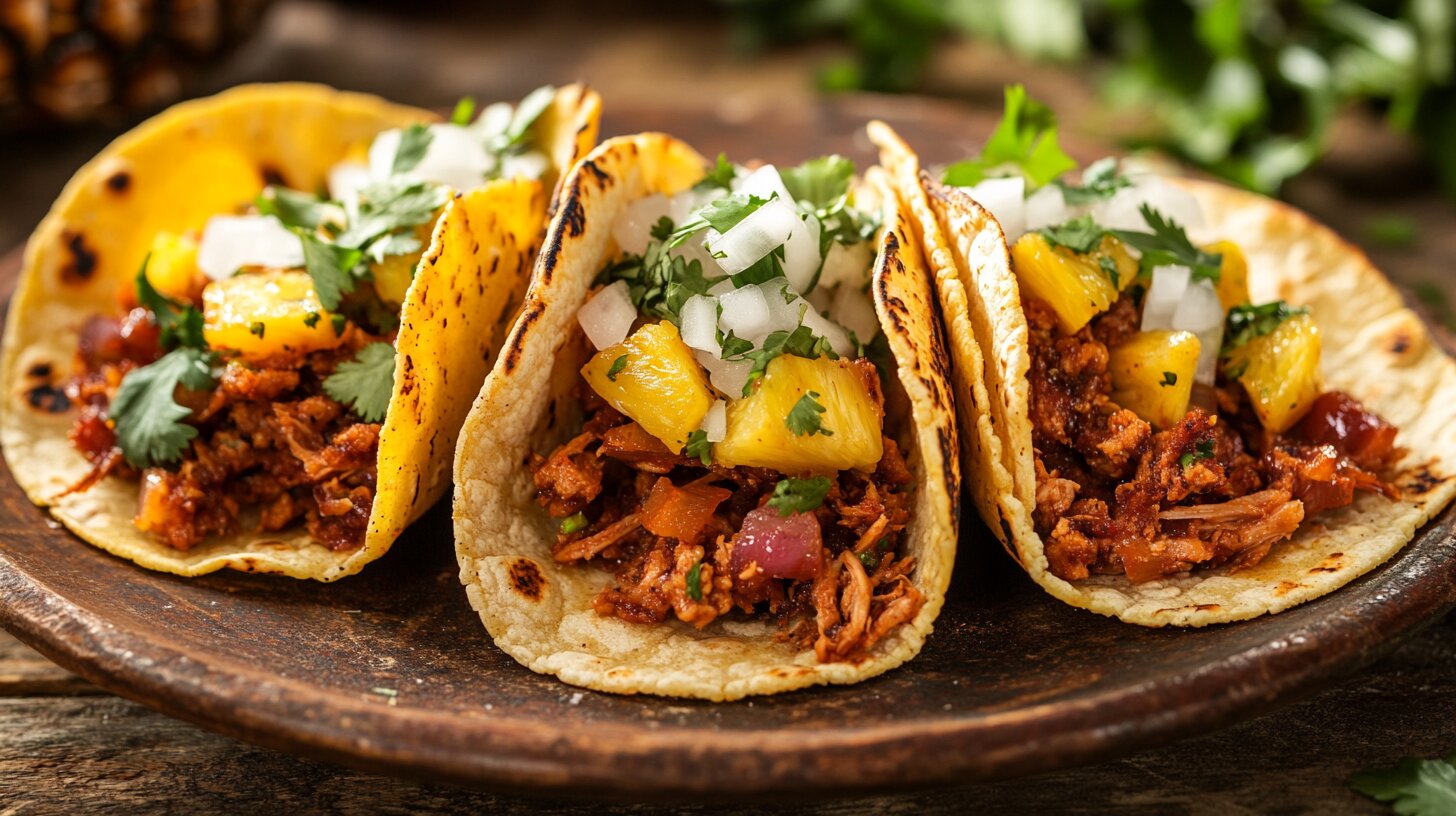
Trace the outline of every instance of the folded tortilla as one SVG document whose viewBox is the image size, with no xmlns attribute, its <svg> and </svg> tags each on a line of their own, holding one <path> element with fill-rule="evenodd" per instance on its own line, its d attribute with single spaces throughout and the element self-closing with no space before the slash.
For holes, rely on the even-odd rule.
<svg viewBox="0 0 1456 816">
<path fill-rule="evenodd" d="M 956 362 L 958 389 L 985 390 L 990 423 L 975 423 L 963 412 L 966 465 L 973 486 L 995 484 L 995 496 L 977 498 L 977 508 L 986 524 L 1039 585 L 1068 604 L 1145 626 L 1196 626 L 1241 620 L 1278 612 L 1332 592 L 1388 560 L 1416 535 L 1418 529 L 1456 497 L 1456 367 L 1396 290 L 1362 252 L 1298 210 L 1264 197 L 1211 182 L 1168 179 L 1198 199 L 1206 225 L 1189 233 L 1193 241 L 1236 240 L 1247 258 L 1252 299 L 1256 303 L 1278 299 L 1309 308 L 1321 331 L 1323 375 L 1328 386 L 1346 392 L 1399 428 L 1397 444 L 1407 449 L 1391 479 L 1403 495 L 1398 502 L 1365 492 L 1350 506 L 1327 511 L 1301 525 L 1291 539 L 1276 543 L 1266 559 L 1251 567 L 1202 569 L 1138 585 L 1120 574 L 1070 582 L 1053 575 L 1032 521 L 1036 487 L 1030 406 L 1028 329 L 1005 235 L 993 216 L 962 190 L 941 185 L 921 170 L 914 152 L 885 125 L 874 122 L 870 131 L 901 194 L 909 201 L 932 264 Z M 985 350 L 984 383 L 964 383 L 980 369 L 980 351 Z"/>
<path fill-rule="evenodd" d="M 0 442 L 12 474 L 29 497 L 84 540 L 147 568 L 191 576 L 226 568 L 331 581 L 357 572 L 386 551 L 402 531 L 446 492 L 456 433 L 519 302 L 543 232 L 551 191 L 569 166 L 595 144 L 600 103 L 595 93 L 578 86 L 562 88 L 537 125 L 553 165 L 541 181 L 502 180 L 458 195 L 438 219 L 402 306 L 394 387 L 379 443 L 378 483 L 365 541 L 359 549 L 337 552 L 313 542 L 302 524 L 279 533 L 245 532 L 209 540 L 183 553 L 136 529 L 137 482 L 111 477 L 85 491 L 61 496 L 92 468 L 66 441 L 75 416 L 54 388 L 70 371 L 80 327 L 90 315 L 114 313 L 118 289 L 131 284 L 156 232 L 202 229 L 209 217 L 247 206 L 270 182 L 306 191 L 323 187 L 329 170 L 352 148 L 384 130 L 439 118 L 427 111 L 310 84 L 249 85 L 173 107 L 117 139 L 74 175 L 28 243 L 19 287 L 12 300 L 4 340 Z"/>
<path fill-rule="evenodd" d="M 676 620 L 645 626 L 595 614 L 591 601 L 613 578 L 607 572 L 590 566 L 558 564 L 551 556 L 557 527 L 536 504 L 530 453 L 545 453 L 575 434 L 582 418 L 575 387 L 588 350 L 576 317 L 599 271 L 616 255 L 611 226 L 630 201 L 655 193 L 674 194 L 702 178 L 707 163 L 686 144 L 660 134 L 644 134 L 605 141 L 568 177 L 522 311 L 462 430 L 455 471 L 455 537 L 462 578 L 471 602 L 498 646 L 529 668 L 576 685 L 619 693 L 645 693 L 723 700 L 780 692 L 817 684 L 858 682 L 899 665 L 917 654 L 942 605 L 955 551 L 960 477 L 949 370 L 934 299 L 918 241 L 883 173 L 873 168 L 857 194 L 861 203 L 877 203 L 884 213 L 872 281 L 875 308 L 896 362 L 897 378 L 887 383 L 885 432 L 902 445 L 915 479 L 912 519 L 905 532 L 905 551 L 919 563 L 911 579 L 927 599 L 916 617 L 879 642 L 863 662 L 817 663 L 812 649 L 800 651 L 777 641 L 774 621 L 727 616 L 700 630 Z"/>
</svg>

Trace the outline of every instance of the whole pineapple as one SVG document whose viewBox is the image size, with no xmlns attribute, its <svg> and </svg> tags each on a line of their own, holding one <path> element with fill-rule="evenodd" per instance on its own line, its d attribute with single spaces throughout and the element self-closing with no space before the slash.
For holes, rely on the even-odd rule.
<svg viewBox="0 0 1456 816">
<path fill-rule="evenodd" d="M 13 127 L 45 123 L 73 123 L 159 107 L 181 96 L 187 78 L 200 66 L 221 56 L 253 30 L 269 0 L 0 0 L 0 126 Z"/>
</svg>

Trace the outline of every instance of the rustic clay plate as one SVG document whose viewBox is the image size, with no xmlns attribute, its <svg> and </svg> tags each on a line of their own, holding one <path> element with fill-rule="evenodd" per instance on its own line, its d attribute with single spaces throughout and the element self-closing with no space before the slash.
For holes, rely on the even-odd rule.
<svg viewBox="0 0 1456 816">
<path fill-rule="evenodd" d="M 141 570 L 78 541 L 27 502 L 7 472 L 0 479 L 0 623 L 59 663 L 115 692 L 226 735 L 356 766 L 482 786 L 603 794 L 823 794 L 1002 778 L 1107 757 L 1216 727 L 1278 705 L 1370 662 L 1411 631 L 1456 603 L 1456 511 L 1445 512 L 1394 560 L 1330 597 L 1273 617 L 1199 631 L 1158 631 L 1127 626 L 1054 602 L 1016 570 L 979 523 L 966 522 L 951 595 L 923 654 L 902 669 L 861 684 L 720 705 L 589 693 L 531 673 L 494 648 L 465 599 L 453 557 L 448 508 L 440 505 L 361 575 L 328 585 L 233 573 L 188 580 Z M 785 161 L 834 150 L 870 159 L 860 128 L 870 115 L 888 118 L 934 162 L 965 154 L 992 123 L 942 107 L 888 100 L 851 100 L 789 114 L 747 110 L 728 117 L 679 110 L 614 112 L 606 124 L 608 134 L 650 128 L 675 131 L 708 152 Z M 0 284 L 9 292 L 18 271 L 17 255 L 0 265 Z"/>
</svg>

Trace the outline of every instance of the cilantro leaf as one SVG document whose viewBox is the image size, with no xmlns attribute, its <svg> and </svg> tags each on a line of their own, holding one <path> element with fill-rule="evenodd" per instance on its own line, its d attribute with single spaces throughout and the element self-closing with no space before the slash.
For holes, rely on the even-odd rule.
<svg viewBox="0 0 1456 816">
<path fill-rule="evenodd" d="M 400 131 L 399 143 L 391 167 L 391 174 L 401 174 L 414 169 L 424 157 L 433 138 L 433 133 L 425 124 L 417 123 Z"/>
<path fill-rule="evenodd" d="M 703 466 L 707 467 L 712 465 L 711 448 L 711 443 L 707 440 L 706 431 L 700 429 L 690 432 L 683 452 L 688 456 L 698 458 Z"/>
<path fill-rule="evenodd" d="M 669 247 L 679 246 L 689 238 L 706 227 L 710 227 L 721 233 L 726 232 L 767 203 L 766 199 L 747 193 L 736 193 L 713 201 L 693 212 L 689 218 L 673 232 L 668 242 Z"/>
<path fill-rule="evenodd" d="M 556 91 L 555 86 L 545 85 L 537 88 L 525 96 L 516 106 L 504 133 L 506 147 L 513 147 L 523 143 L 530 128 L 553 103 Z"/>
<path fill-rule="evenodd" d="M 754 347 L 751 341 L 741 338 L 736 337 L 731 329 L 726 336 L 722 339 L 721 346 L 722 350 L 721 357 L 725 359 L 741 355 L 751 351 Z"/>
<path fill-rule="evenodd" d="M 1097 249 L 1107 232 L 1104 228 L 1094 222 L 1090 215 L 1083 215 L 1060 224 L 1043 228 L 1038 231 L 1051 245 L 1064 247 L 1078 254 L 1087 254 Z"/>
<path fill-rule="evenodd" d="M 759 349 L 744 353 L 742 358 L 752 362 L 742 396 L 751 394 L 754 385 L 765 373 L 770 362 L 783 354 L 787 354 L 812 359 L 822 356 L 838 359 L 827 338 L 815 335 L 809 327 L 801 325 L 791 332 L 782 330 L 773 332 L 768 335 Z"/>
<path fill-rule="evenodd" d="M 1148 273 L 1157 266 L 1179 265 L 1188 267 L 1192 271 L 1191 281 L 1208 280 L 1216 284 L 1220 281 L 1221 254 L 1206 252 L 1194 246 L 1181 226 L 1146 203 L 1138 208 L 1145 221 L 1153 229 L 1151 233 L 1126 230 L 1111 230 L 1110 233 L 1142 253 L 1140 263 L 1141 269 Z"/>
<path fill-rule="evenodd" d="M 326 203 L 318 196 L 274 185 L 270 185 L 255 198 L 254 204 L 260 214 L 273 216 L 286 226 L 315 230 L 325 221 L 326 211 Z"/>
<path fill-rule="evenodd" d="M 823 427 L 821 414 L 828 410 L 817 401 L 820 395 L 816 392 L 810 390 L 800 398 L 791 409 L 785 420 L 786 425 L 796 436 L 812 436 L 816 434 L 832 436 L 833 431 Z"/>
<path fill-rule="evenodd" d="M 379 422 L 384 419 L 393 390 L 395 363 L 395 350 L 389 342 L 374 342 L 360 349 L 352 360 L 339 364 L 331 375 L 323 381 L 323 388 L 330 397 L 351 407 L 365 422 Z"/>
<path fill-rule="evenodd" d="M 1442 759 L 1405 758 L 1392 767 L 1368 769 L 1351 777 L 1349 783 L 1354 790 L 1382 802 L 1391 803 L 1395 812 L 1404 816 L 1434 816 L 1456 812 L 1456 753 Z"/>
<path fill-rule="evenodd" d="M 474 117 L 477 105 L 476 100 L 470 96 L 465 96 L 458 100 L 452 111 L 449 119 L 450 123 L 462 127 L 468 125 Z"/>
<path fill-rule="evenodd" d="M 362 248 L 380 236 L 398 229 L 411 228 L 434 220 L 435 212 L 448 201 L 448 192 L 445 187 L 427 182 L 395 178 L 369 185 L 358 191 L 358 201 L 353 203 L 349 216 L 349 227 L 334 240 L 342 247 Z"/>
<path fill-rule="evenodd" d="M 782 170 L 780 176 L 786 188 L 796 201 L 807 201 L 813 209 L 828 208 L 847 194 L 855 169 L 854 162 L 842 156 L 830 155 L 809 160 L 795 167 Z"/>
<path fill-rule="evenodd" d="M 674 231 L 675 227 L 674 223 L 670 217 L 663 215 L 650 229 L 651 238 L 657 241 L 665 241 L 669 239 Z"/>
<path fill-rule="evenodd" d="M 1083 171 L 1081 185 L 1072 184 L 1058 179 L 1053 182 L 1061 190 L 1064 201 L 1069 206 L 1078 206 L 1092 204 L 1109 199 L 1119 190 L 1131 186 L 1131 182 L 1119 173 L 1117 160 L 1112 157 L 1107 157 L 1092 163 Z"/>
<path fill-rule="evenodd" d="M 1176 385 L 1178 381 L 1178 375 L 1174 372 L 1168 371 L 1164 371 L 1162 380 L 1158 383 L 1162 387 L 1167 387 Z"/>
<path fill-rule="evenodd" d="M 207 348 L 203 333 L 203 318 L 201 312 L 189 304 L 183 304 L 172 300 L 163 295 L 152 286 L 145 273 L 150 261 L 150 252 L 143 260 L 135 281 L 139 305 L 152 312 L 159 328 L 161 345 L 168 349 L 179 346 L 202 349 Z"/>
<path fill-rule="evenodd" d="M 1291 307 L 1286 301 L 1280 300 L 1259 305 L 1245 304 L 1234 306 L 1228 312 L 1223 350 L 1225 354 L 1250 341 L 1273 332 L 1286 320 L 1292 317 L 1309 313 L 1306 307 Z"/>
<path fill-rule="evenodd" d="M 355 287 L 355 276 L 352 270 L 362 261 L 362 252 L 323 241 L 315 233 L 295 228 L 302 242 L 306 270 L 312 279 L 321 304 L 327 310 L 336 310 L 344 293 L 354 292 Z"/>
<path fill-rule="evenodd" d="M 1194 462 L 1213 458 L 1214 454 L 1214 440 L 1210 438 L 1198 442 L 1194 452 L 1186 452 L 1180 456 L 1179 462 L 1181 467 L 1185 469 L 1191 466 Z"/>
<path fill-rule="evenodd" d="M 950 165 L 944 172 L 942 182 L 952 186 L 970 186 L 1008 170 L 1021 173 L 1033 186 L 1045 185 L 1076 166 L 1076 162 L 1059 147 L 1054 114 L 1044 105 L 1028 97 L 1022 85 L 1006 87 L 1003 117 L 977 157 Z"/>
<path fill-rule="evenodd" d="M 180 347 L 149 364 L 129 371 L 124 377 L 109 408 L 109 413 L 116 426 L 117 443 L 127 461 L 135 467 L 146 468 L 177 459 L 198 434 L 197 429 L 182 422 L 193 412 L 175 402 L 174 393 L 178 386 L 193 390 L 210 389 L 214 382 L 211 367 L 215 355 L 197 348 Z"/>
<path fill-rule="evenodd" d="M 694 185 L 694 190 L 705 190 L 720 189 L 731 190 L 731 185 L 736 176 L 736 169 L 732 163 L 728 161 L 725 154 L 719 153 L 715 165 L 705 176 Z"/>
<path fill-rule="evenodd" d="M 559 527 L 559 532 L 564 535 L 569 535 L 586 528 L 590 523 L 583 513 L 580 511 L 561 520 Z"/>
<path fill-rule="evenodd" d="M 617 376 L 626 366 L 628 362 L 628 355 L 624 354 L 616 358 L 606 372 L 606 376 L 609 381 L 615 382 Z"/>
<path fill-rule="evenodd" d="M 701 571 L 703 564 L 700 560 L 690 568 L 685 577 L 687 595 L 694 601 L 702 601 Z"/>
<path fill-rule="evenodd" d="M 807 478 L 787 478 L 778 482 L 766 506 L 776 509 L 781 517 L 787 517 L 797 513 L 810 512 L 821 506 L 825 497 L 833 485 L 833 481 L 826 475 Z"/>
</svg>

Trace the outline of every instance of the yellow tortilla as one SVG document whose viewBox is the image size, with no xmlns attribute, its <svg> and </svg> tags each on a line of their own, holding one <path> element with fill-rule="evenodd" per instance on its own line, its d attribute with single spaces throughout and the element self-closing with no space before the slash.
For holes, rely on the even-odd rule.
<svg viewBox="0 0 1456 816">
<path fill-rule="evenodd" d="M 143 566 L 187 576 L 228 568 L 329 581 L 354 573 L 386 551 L 400 532 L 445 492 L 456 433 L 519 300 L 545 224 L 549 191 L 567 164 L 557 164 L 543 182 L 498 181 L 458 196 L 443 209 L 402 306 L 394 392 L 381 434 L 378 485 L 365 542 L 357 551 L 335 552 L 313 542 L 301 525 L 278 534 L 245 530 L 181 552 L 158 542 L 132 525 L 139 490 L 135 481 L 109 477 L 85 492 L 63 496 L 91 467 L 66 441 L 75 412 L 49 413 L 30 404 L 32 395 L 69 375 L 81 324 L 91 315 L 115 313 L 117 291 L 130 284 L 156 232 L 201 229 L 210 216 L 244 207 L 271 181 L 307 191 L 322 186 L 328 171 L 352 147 L 387 129 L 438 118 L 430 112 L 310 84 L 251 85 L 173 107 L 116 140 L 74 176 L 30 240 L 6 327 L 3 363 L 4 401 L 0 408 L 0 441 L 12 473 L 28 495 L 84 540 Z M 575 86 L 562 89 L 538 126 L 554 162 L 571 162 L 594 143 L 599 103 L 595 94 Z"/>
<path fill-rule="evenodd" d="M 943 602 L 954 555 L 960 478 L 949 376 L 932 293 L 917 240 L 882 173 L 871 170 L 859 202 L 879 201 L 885 217 L 872 279 L 875 305 L 897 364 L 898 382 L 887 382 L 887 431 L 903 446 L 916 480 L 915 500 L 904 546 L 919 562 L 912 579 L 927 600 L 917 617 L 884 640 L 860 663 L 818 663 L 813 653 L 773 641 L 778 628 L 772 622 L 727 616 L 701 631 L 675 620 L 644 626 L 596 615 L 590 601 L 613 579 L 597 567 L 556 564 L 551 555 L 556 525 L 537 505 L 529 462 L 531 451 L 546 453 L 577 430 L 581 412 L 574 392 L 586 348 L 576 317 L 600 269 L 615 255 L 610 228 L 627 203 L 648 194 L 679 192 L 703 176 L 706 162 L 687 145 L 660 134 L 643 134 L 606 141 L 569 176 L 521 314 L 462 431 L 455 472 L 455 537 L 462 578 L 471 602 L 498 646 L 529 668 L 576 685 L 618 693 L 644 693 L 723 700 L 785 691 L 817 684 L 857 682 L 897 666 L 917 654 Z"/>
<path fill-rule="evenodd" d="M 1001 496 L 994 513 L 977 506 L 990 529 L 1006 536 L 1027 573 L 1048 592 L 1069 604 L 1145 626 L 1197 626 L 1242 620 L 1280 611 L 1330 593 L 1389 559 L 1414 537 L 1419 528 L 1456 497 L 1456 364 L 1438 347 L 1418 317 L 1404 305 L 1397 291 L 1359 250 L 1297 210 L 1276 201 L 1214 183 L 1170 178 L 1198 199 L 1207 225 L 1189 236 L 1201 244 L 1227 238 L 1239 244 L 1248 259 L 1252 301 L 1284 300 L 1309 307 L 1322 332 L 1322 371 L 1329 387 L 1347 392 L 1400 428 L 1398 444 L 1408 449 L 1393 478 L 1404 496 L 1398 503 L 1363 492 L 1350 507 L 1329 511 L 1305 522 L 1290 540 L 1276 544 L 1267 558 L 1253 568 L 1200 570 L 1138 585 L 1121 576 L 1097 576 L 1072 583 L 1052 575 L 1030 516 L 1035 494 L 1026 325 L 1002 230 L 993 217 L 962 190 L 944 187 L 922 174 L 917 185 L 909 171 L 896 175 L 905 196 L 925 196 L 935 219 L 922 219 L 927 246 L 949 246 L 955 273 L 937 274 L 942 305 L 953 327 L 956 309 L 967 309 L 980 348 L 989 350 L 986 380 L 996 395 L 990 405 L 1006 454 L 1000 461 L 982 452 L 968 451 L 967 469 L 975 481 L 1008 472 L 1016 478 L 1013 494 Z M 955 284 L 981 295 L 958 299 Z M 901 143 L 888 143 L 889 151 L 902 151 L 914 158 Z M 952 331 L 953 344 L 966 342 Z"/>
</svg>

